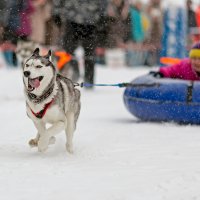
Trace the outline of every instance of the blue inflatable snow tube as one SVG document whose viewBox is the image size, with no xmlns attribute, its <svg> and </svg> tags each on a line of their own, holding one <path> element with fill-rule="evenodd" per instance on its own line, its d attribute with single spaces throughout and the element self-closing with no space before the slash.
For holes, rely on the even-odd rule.
<svg viewBox="0 0 200 200">
<path fill-rule="evenodd" d="M 135 79 L 131 82 L 134 86 L 127 87 L 125 91 L 123 96 L 125 105 L 129 112 L 138 118 L 145 121 L 172 121 L 180 123 L 189 124 L 200 124 L 200 81 L 190 81 L 174 79 L 160 78 L 156 78 L 149 74 L 147 75 L 141 76 Z"/>
</svg>

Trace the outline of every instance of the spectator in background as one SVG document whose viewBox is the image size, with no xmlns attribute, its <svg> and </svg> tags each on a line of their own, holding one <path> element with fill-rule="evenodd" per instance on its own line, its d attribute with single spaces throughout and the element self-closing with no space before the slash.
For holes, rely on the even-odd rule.
<svg viewBox="0 0 200 200">
<path fill-rule="evenodd" d="M 53 5 L 53 0 L 47 0 L 48 4 L 48 6 L 50 9 L 50 17 L 46 18 L 47 20 L 45 26 L 46 27 L 45 34 L 45 44 L 51 46 L 49 45 L 54 46 L 61 46 L 62 40 L 59 39 L 63 36 L 62 35 L 63 32 L 60 26 L 56 25 L 54 19 L 52 15 L 53 6 L 54 4 Z"/>
<path fill-rule="evenodd" d="M 108 5 L 108 11 L 107 11 L 109 19 L 109 34 L 108 32 L 109 47 L 113 48 L 114 47 L 123 47 L 125 42 L 129 39 L 130 31 L 130 23 L 129 8 L 129 4 L 127 0 L 111 0 Z"/>
<path fill-rule="evenodd" d="M 199 35 L 198 31 L 197 26 L 196 14 L 194 10 L 193 9 L 193 4 L 192 0 L 187 0 L 186 3 L 187 19 L 187 49 L 189 49 L 194 42 L 199 40 L 198 33 Z M 199 17 L 197 12 L 197 18 L 200 17 L 200 15 Z"/>
<path fill-rule="evenodd" d="M 6 2 L 7 6 L 6 7 L 6 16 L 5 27 L 3 35 L 3 40 L 5 41 L 4 46 L 6 45 L 8 48 L 4 53 L 6 61 L 7 61 L 10 66 L 17 66 L 17 60 L 15 52 L 13 48 L 13 44 L 16 45 L 18 40 L 27 40 L 28 37 L 31 33 L 31 29 L 30 16 L 33 11 L 32 1 L 30 0 L 9 0 L 7 1 Z"/>
<path fill-rule="evenodd" d="M 2 43 L 3 39 L 3 34 L 5 26 L 6 18 L 7 14 L 6 16 L 7 11 L 6 13 L 7 8 L 6 10 L 7 6 L 6 8 L 7 1 L 5 0 L 1 0 L 0 7 L 0 43 Z"/>
<path fill-rule="evenodd" d="M 156 49 L 157 48 L 160 48 L 161 39 L 162 35 L 162 24 L 163 20 L 162 16 L 161 1 L 162 0 L 150 0 L 150 2 L 147 8 L 147 14 L 150 21 L 149 36 L 148 42 L 154 45 Z"/>
<path fill-rule="evenodd" d="M 196 17 L 196 15 L 192 7 L 193 2 L 191 1 L 193 0 L 188 0 L 186 1 L 187 15 L 187 20 L 188 18 L 187 23 L 187 27 L 189 28 L 193 28 L 197 26 Z"/>
<path fill-rule="evenodd" d="M 145 37 L 143 25 L 142 16 L 142 4 L 140 0 L 132 0 L 130 5 L 130 9 L 131 25 L 131 38 L 133 42 L 138 43 L 143 43 Z"/>
<path fill-rule="evenodd" d="M 150 26 L 148 35 L 146 40 L 145 41 L 145 42 L 149 48 L 149 54 L 147 59 L 147 63 L 148 65 L 152 65 L 159 64 L 159 57 L 161 46 L 162 32 L 162 28 L 163 22 L 161 4 L 161 0 L 150 0 L 150 2 L 147 8 L 147 15 L 150 21 Z"/>
<path fill-rule="evenodd" d="M 4 39 L 7 40 L 11 41 L 14 44 L 16 44 L 18 40 L 18 39 L 22 39 L 26 40 L 31 33 L 31 28 L 30 15 L 33 11 L 32 1 L 30 0 L 25 0 L 27 1 L 21 0 L 10 0 L 9 2 L 8 0 L 7 10 L 8 14 L 6 26 L 4 33 Z"/>
<path fill-rule="evenodd" d="M 145 33 L 146 19 L 144 14 L 142 10 L 142 2 L 139 0 L 130 0 L 130 6 L 129 10 L 130 14 L 130 19 L 131 23 L 130 24 L 130 36 L 129 41 L 126 45 L 126 62 L 127 66 L 133 66 L 144 65 L 144 62 L 146 59 L 147 52 L 145 51 L 143 47 L 143 43 L 145 38 Z"/>
<path fill-rule="evenodd" d="M 51 17 L 51 6 L 48 0 L 32 0 L 33 8 L 34 6 L 34 11 L 31 16 L 31 23 L 32 31 L 30 35 L 30 39 L 35 42 L 40 44 L 44 44 L 45 43 L 46 25 L 47 20 Z"/>
<path fill-rule="evenodd" d="M 59 26 L 63 23 L 64 35 L 63 40 L 64 44 L 64 49 L 71 54 L 73 54 L 78 45 L 82 45 L 84 49 L 84 61 L 85 59 L 84 81 L 92 84 L 94 83 L 95 69 L 94 67 L 95 63 L 95 52 L 97 35 L 97 25 L 105 10 L 104 5 L 107 5 L 103 2 L 106 0 L 86 0 L 88 1 L 82 0 L 54 0 L 53 13 L 56 24 Z"/>
<path fill-rule="evenodd" d="M 196 19 L 196 23 L 197 27 L 200 27 L 200 4 L 199 4 L 195 12 Z"/>
</svg>

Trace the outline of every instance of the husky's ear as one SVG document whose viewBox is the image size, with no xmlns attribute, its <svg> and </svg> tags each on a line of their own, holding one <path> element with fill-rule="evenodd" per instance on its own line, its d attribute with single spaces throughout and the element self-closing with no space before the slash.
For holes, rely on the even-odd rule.
<svg viewBox="0 0 200 200">
<path fill-rule="evenodd" d="M 39 50 L 40 52 L 39 48 L 36 48 L 33 53 L 32 55 L 35 56 L 39 56 Z"/>
<path fill-rule="evenodd" d="M 49 50 L 47 55 L 44 57 L 50 61 L 52 61 L 52 52 L 53 51 Z"/>
</svg>

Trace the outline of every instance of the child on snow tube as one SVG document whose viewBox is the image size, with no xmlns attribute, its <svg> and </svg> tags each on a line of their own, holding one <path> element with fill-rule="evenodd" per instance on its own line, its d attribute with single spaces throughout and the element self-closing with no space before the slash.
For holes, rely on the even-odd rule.
<svg viewBox="0 0 200 200">
<path fill-rule="evenodd" d="M 180 63 L 176 64 L 166 67 L 161 67 L 158 72 L 149 72 L 155 77 L 160 78 L 164 77 L 167 78 L 171 78 L 187 80 L 196 81 L 200 81 L 200 42 L 198 42 L 192 47 L 189 53 L 189 58 L 186 58 L 180 61 Z"/>
</svg>

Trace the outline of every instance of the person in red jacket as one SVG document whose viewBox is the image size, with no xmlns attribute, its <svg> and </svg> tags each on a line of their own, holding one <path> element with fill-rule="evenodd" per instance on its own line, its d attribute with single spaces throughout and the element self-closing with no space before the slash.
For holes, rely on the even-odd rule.
<svg viewBox="0 0 200 200">
<path fill-rule="evenodd" d="M 177 64 L 165 67 L 161 67 L 158 72 L 154 73 L 153 72 L 154 77 L 158 77 L 175 78 L 179 79 L 197 81 L 195 80 L 200 80 L 200 42 L 198 42 L 192 47 L 189 53 L 189 58 L 184 59 L 182 60 Z"/>
</svg>

